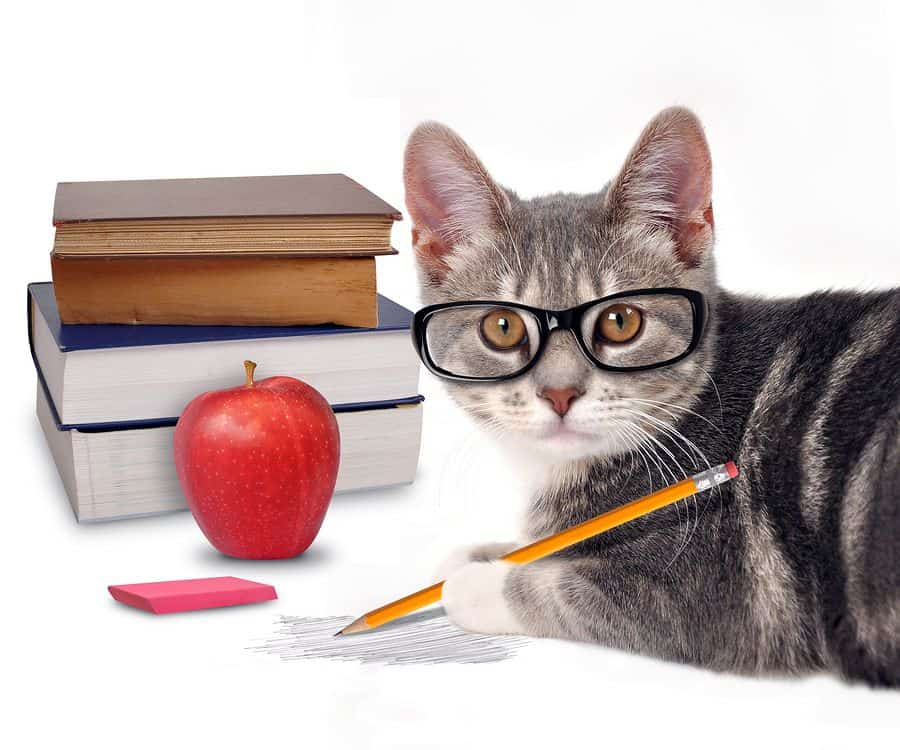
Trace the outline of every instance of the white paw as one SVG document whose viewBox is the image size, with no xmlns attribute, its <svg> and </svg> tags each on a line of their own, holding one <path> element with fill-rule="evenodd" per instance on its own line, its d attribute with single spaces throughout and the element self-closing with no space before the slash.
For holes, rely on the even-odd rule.
<svg viewBox="0 0 900 750">
<path fill-rule="evenodd" d="M 443 584 L 442 603 L 450 620 L 463 629 L 474 632 L 490 634 L 509 634 L 524 633 L 523 628 L 508 605 L 504 592 L 505 583 L 513 564 L 500 561 L 468 563 L 451 574 Z"/>
<path fill-rule="evenodd" d="M 483 562 L 494 560 L 519 546 L 513 542 L 497 542 L 491 543 L 464 546 L 456 549 L 439 565 L 436 571 L 436 576 L 439 580 L 443 580 L 462 567 L 473 562 Z"/>
</svg>

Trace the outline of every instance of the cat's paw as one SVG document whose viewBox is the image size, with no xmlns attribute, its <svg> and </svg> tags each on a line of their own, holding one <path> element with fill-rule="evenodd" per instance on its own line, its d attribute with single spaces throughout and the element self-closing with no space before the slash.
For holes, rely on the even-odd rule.
<svg viewBox="0 0 900 750">
<path fill-rule="evenodd" d="M 517 544 L 513 542 L 495 542 L 460 547 L 454 550 L 438 567 L 436 571 L 436 577 L 440 580 L 444 580 L 454 572 L 466 565 L 473 562 L 485 562 L 494 560 L 516 548 Z"/>
<path fill-rule="evenodd" d="M 489 634 L 520 634 L 525 632 L 509 606 L 504 591 L 506 580 L 513 566 L 509 563 L 495 560 L 490 562 L 470 562 L 451 574 L 443 584 L 442 603 L 450 620 L 467 631 Z"/>
</svg>

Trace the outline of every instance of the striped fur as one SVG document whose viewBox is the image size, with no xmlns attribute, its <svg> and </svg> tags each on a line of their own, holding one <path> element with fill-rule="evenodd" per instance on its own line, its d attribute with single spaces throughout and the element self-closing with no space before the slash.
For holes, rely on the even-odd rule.
<svg viewBox="0 0 900 750">
<path fill-rule="evenodd" d="M 699 124 L 686 110 L 667 110 L 649 125 L 617 178 L 601 193 L 586 196 L 554 195 L 525 202 L 506 190 L 507 201 L 475 206 L 477 193 L 466 193 L 466 206 L 431 205 L 427 216 L 409 206 L 419 236 L 441 237 L 441 216 L 451 221 L 446 241 L 417 246 L 426 301 L 483 298 L 517 301 L 560 309 L 616 291 L 650 286 L 686 286 L 706 293 L 712 318 L 702 344 L 690 358 L 670 368 L 634 374 L 603 373 L 587 363 L 568 334 L 556 334 L 539 365 L 520 379 L 491 385 L 447 384 L 452 397 L 478 421 L 532 464 L 544 461 L 546 480 L 531 502 L 522 536 L 526 539 L 556 531 L 711 464 L 734 458 L 742 470 L 736 481 L 538 563 L 520 567 L 472 561 L 447 580 L 454 598 L 448 614 L 466 627 L 494 632 L 502 625 L 523 633 L 600 642 L 672 660 L 742 673 L 800 673 L 825 669 L 875 685 L 900 686 L 900 291 L 818 293 L 797 299 L 771 300 L 735 295 L 719 289 L 715 281 L 708 153 Z M 561 445 L 544 436 L 556 417 L 536 392 L 544 386 L 576 386 L 583 392 L 563 420 L 592 437 Z M 440 180 L 453 171 L 442 151 L 439 174 L 420 168 L 442 144 L 442 126 L 430 124 L 425 146 L 412 135 L 407 167 L 407 195 L 423 192 L 416 179 Z M 452 150 L 479 169 L 467 179 L 491 180 L 469 148 L 453 135 Z M 460 191 L 445 187 L 429 194 L 458 195 Z M 499 188 L 491 182 L 480 194 L 493 196 Z M 478 226 L 465 229 L 466 216 L 477 217 Z"/>
</svg>

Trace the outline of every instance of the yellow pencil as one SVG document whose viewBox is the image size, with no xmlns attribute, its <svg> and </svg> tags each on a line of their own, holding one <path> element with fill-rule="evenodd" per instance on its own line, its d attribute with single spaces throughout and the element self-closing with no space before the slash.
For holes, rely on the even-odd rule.
<svg viewBox="0 0 900 750">
<path fill-rule="evenodd" d="M 634 501 L 630 502 L 575 526 L 517 549 L 501 557 L 504 561 L 520 564 L 528 563 L 547 556 L 678 501 L 726 482 L 737 476 L 738 470 L 733 462 L 727 462 Z M 336 636 L 362 632 L 373 629 L 439 601 L 441 597 L 443 580 L 369 612 L 363 615 L 338 632 Z"/>
</svg>

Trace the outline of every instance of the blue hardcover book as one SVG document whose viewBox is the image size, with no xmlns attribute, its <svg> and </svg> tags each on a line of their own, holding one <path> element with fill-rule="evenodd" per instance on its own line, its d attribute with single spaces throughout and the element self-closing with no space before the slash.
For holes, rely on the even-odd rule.
<svg viewBox="0 0 900 750">
<path fill-rule="evenodd" d="M 421 396 L 417 394 L 419 364 L 409 340 L 410 311 L 379 295 L 379 328 L 369 329 L 323 326 L 298 328 L 94 325 L 63 325 L 58 317 L 52 283 L 37 283 L 28 287 L 29 337 L 38 377 L 37 414 L 77 519 L 81 521 L 97 521 L 156 514 L 186 508 L 172 461 L 172 440 L 177 417 L 194 396 L 204 391 L 230 387 L 243 382 L 243 359 L 258 361 L 257 379 L 276 374 L 295 376 L 313 385 L 330 401 L 341 431 L 341 460 L 336 493 L 412 482 L 416 471 L 422 424 Z"/>
<path fill-rule="evenodd" d="M 51 283 L 35 283 L 28 286 L 29 339 L 39 378 L 55 419 L 61 428 L 103 429 L 174 424 L 186 404 L 199 393 L 230 387 L 242 382 L 244 359 L 258 362 L 257 379 L 279 374 L 299 378 L 319 390 L 337 411 L 357 410 L 417 401 L 419 363 L 409 339 L 412 312 L 379 294 L 379 327 L 367 329 L 329 325 L 305 327 L 176 326 L 168 325 L 73 325 L 61 324 Z"/>
</svg>

